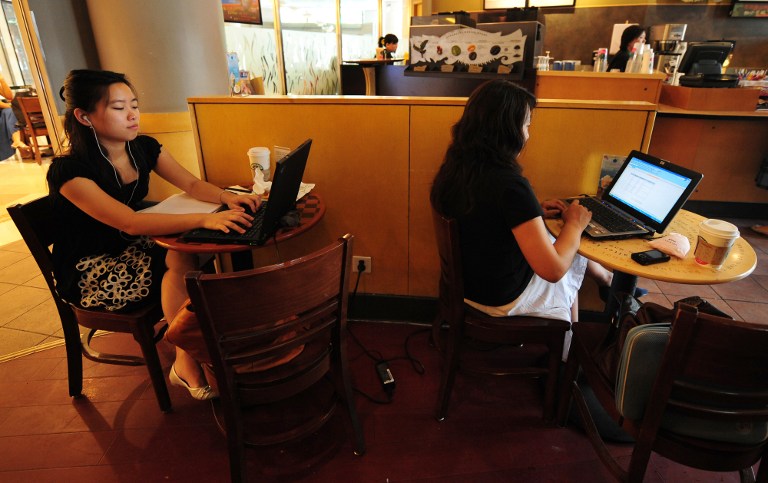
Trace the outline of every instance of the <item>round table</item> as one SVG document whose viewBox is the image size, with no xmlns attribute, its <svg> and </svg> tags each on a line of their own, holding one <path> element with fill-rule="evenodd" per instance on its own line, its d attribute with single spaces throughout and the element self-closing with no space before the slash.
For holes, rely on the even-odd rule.
<svg viewBox="0 0 768 483">
<path fill-rule="evenodd" d="M 681 259 L 674 257 L 668 262 L 651 265 L 641 265 L 630 258 L 631 254 L 651 249 L 646 239 L 636 238 L 613 240 L 595 240 L 583 235 L 578 251 L 581 255 L 606 267 L 614 270 L 614 279 L 611 288 L 612 293 L 620 292 L 633 293 L 638 277 L 667 282 L 687 284 L 717 284 L 739 280 L 748 276 L 756 267 L 757 255 L 749 243 L 742 237 L 737 239 L 722 267 L 718 270 L 696 263 L 693 255 L 697 240 L 699 223 L 707 218 L 685 210 L 680 210 L 664 232 L 656 237 L 664 236 L 674 232 L 681 234 L 689 240 L 691 247 L 685 258 Z M 563 225 L 562 219 L 545 219 L 546 224 L 553 236 L 558 236 Z M 611 296 L 606 308 L 606 314 L 613 314 L 618 308 L 616 298 Z"/>
<path fill-rule="evenodd" d="M 300 221 L 298 226 L 278 229 L 275 236 L 269 239 L 263 246 L 267 246 L 276 242 L 278 243 L 297 236 L 305 232 L 317 224 L 324 216 L 326 208 L 319 194 L 310 192 L 296 202 L 296 209 L 300 215 Z M 158 236 L 152 236 L 157 244 L 167 249 L 185 253 L 206 254 L 232 253 L 245 251 L 260 247 L 256 246 L 233 244 L 199 243 L 188 242 L 181 240 L 177 234 Z"/>
</svg>

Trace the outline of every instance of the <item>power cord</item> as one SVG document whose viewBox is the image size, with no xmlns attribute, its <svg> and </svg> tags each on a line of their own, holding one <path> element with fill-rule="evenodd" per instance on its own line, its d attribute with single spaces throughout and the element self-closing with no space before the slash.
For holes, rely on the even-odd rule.
<svg viewBox="0 0 768 483">
<path fill-rule="evenodd" d="M 400 360 L 406 360 L 410 361 L 413 368 L 416 373 L 423 375 L 425 371 L 423 364 L 417 359 L 410 354 L 409 346 L 409 342 L 412 337 L 417 334 L 430 331 L 430 328 L 420 329 L 413 332 L 406 337 L 404 344 L 405 356 L 399 356 L 391 358 L 384 358 L 380 352 L 369 350 L 357 337 L 351 329 L 348 323 L 347 331 L 351 339 L 362 349 L 363 353 L 375 363 L 375 369 L 387 399 L 382 400 L 368 394 L 354 386 L 353 390 L 375 404 L 390 404 L 393 400 L 396 385 L 395 380 L 389 365 L 390 362 Z M 349 305 L 351 309 L 356 296 L 361 276 L 365 269 L 365 261 L 358 261 L 358 274 L 353 292 L 350 296 Z"/>
</svg>

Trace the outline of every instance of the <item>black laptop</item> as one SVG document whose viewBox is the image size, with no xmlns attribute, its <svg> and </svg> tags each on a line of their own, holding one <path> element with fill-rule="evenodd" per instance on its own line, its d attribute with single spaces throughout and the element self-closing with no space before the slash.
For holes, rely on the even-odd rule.
<svg viewBox="0 0 768 483">
<path fill-rule="evenodd" d="M 628 156 L 601 198 L 593 197 L 575 198 L 593 213 L 592 219 L 583 232 L 590 237 L 596 239 L 610 239 L 644 237 L 663 232 L 701 181 L 704 175 L 638 151 L 632 151 Z"/>
<path fill-rule="evenodd" d="M 298 147 L 281 159 L 276 162 L 273 179 L 268 199 L 262 203 L 257 212 L 253 214 L 254 218 L 253 225 L 242 234 L 232 231 L 225 233 L 221 231 L 200 228 L 186 232 L 181 237 L 182 241 L 197 243 L 237 244 L 256 246 L 262 245 L 275 234 L 280 225 L 281 218 L 294 208 L 311 146 L 312 140 L 308 139 Z"/>
</svg>

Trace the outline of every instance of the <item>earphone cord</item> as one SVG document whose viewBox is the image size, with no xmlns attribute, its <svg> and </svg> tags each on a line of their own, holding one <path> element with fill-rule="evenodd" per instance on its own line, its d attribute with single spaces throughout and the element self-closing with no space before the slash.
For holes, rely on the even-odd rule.
<svg viewBox="0 0 768 483">
<path fill-rule="evenodd" d="M 96 142 L 97 148 L 104 159 L 109 163 L 113 170 L 118 187 L 122 189 L 123 185 L 120 179 L 116 169 L 114 165 L 108 157 L 103 152 L 94 127 L 90 125 L 92 131 Z M 130 143 L 131 142 L 127 142 L 128 152 L 131 159 L 133 163 L 134 168 L 137 174 L 137 178 L 130 196 L 126 203 L 129 207 L 135 192 L 135 191 L 139 183 L 139 179 L 140 175 L 136 162 L 131 150 Z"/>
</svg>

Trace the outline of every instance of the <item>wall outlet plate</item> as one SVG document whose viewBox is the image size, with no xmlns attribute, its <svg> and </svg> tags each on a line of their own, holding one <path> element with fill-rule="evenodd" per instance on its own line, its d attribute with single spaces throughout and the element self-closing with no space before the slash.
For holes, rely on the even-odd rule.
<svg viewBox="0 0 768 483">
<path fill-rule="evenodd" d="M 363 262 L 365 264 L 365 268 L 362 273 L 372 273 L 372 261 L 371 257 L 359 256 L 352 256 L 352 268 L 353 272 L 359 272 L 358 267 L 360 262 Z"/>
</svg>

